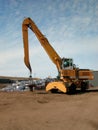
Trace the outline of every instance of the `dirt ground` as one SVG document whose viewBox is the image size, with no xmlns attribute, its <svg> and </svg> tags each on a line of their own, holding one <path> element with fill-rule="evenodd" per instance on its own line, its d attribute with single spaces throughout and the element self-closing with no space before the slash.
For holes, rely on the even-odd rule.
<svg viewBox="0 0 98 130">
<path fill-rule="evenodd" d="M 27 92 L 0 92 L 0 130 L 98 130 L 98 87 L 97 90 L 90 90 L 85 93 L 82 93 L 78 92 L 77 94 L 73 95 L 68 95 L 60 93 L 57 94 L 47 93 L 43 91 Z"/>
</svg>

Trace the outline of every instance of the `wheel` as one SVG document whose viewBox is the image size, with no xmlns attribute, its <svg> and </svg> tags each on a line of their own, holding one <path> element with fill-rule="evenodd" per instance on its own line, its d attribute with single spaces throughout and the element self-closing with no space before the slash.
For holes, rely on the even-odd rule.
<svg viewBox="0 0 98 130">
<path fill-rule="evenodd" d="M 81 91 L 84 92 L 88 89 L 88 83 L 86 82 L 81 82 Z"/>
<path fill-rule="evenodd" d="M 75 94 L 76 92 L 76 86 L 73 82 L 71 85 L 71 86 L 68 87 L 68 94 Z"/>
</svg>

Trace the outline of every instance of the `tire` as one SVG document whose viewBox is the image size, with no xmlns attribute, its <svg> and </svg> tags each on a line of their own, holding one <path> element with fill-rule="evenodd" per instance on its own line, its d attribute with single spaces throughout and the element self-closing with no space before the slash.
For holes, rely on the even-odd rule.
<svg viewBox="0 0 98 130">
<path fill-rule="evenodd" d="M 86 92 L 86 91 L 88 88 L 88 83 L 86 82 L 82 82 L 81 85 L 81 90 L 82 92 Z"/>
<path fill-rule="evenodd" d="M 68 92 L 68 94 L 75 94 L 76 92 L 76 86 L 73 82 L 70 87 L 69 85 Z"/>
</svg>

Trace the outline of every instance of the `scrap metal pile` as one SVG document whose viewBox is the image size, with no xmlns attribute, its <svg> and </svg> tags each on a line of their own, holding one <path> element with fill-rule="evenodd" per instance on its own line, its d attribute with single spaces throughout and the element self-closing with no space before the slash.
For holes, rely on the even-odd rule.
<svg viewBox="0 0 98 130">
<path fill-rule="evenodd" d="M 26 81 L 28 80 L 24 81 L 16 81 L 15 83 L 9 84 L 5 87 L 1 89 L 0 90 L 1 91 L 11 92 L 16 91 L 30 91 L 31 88 L 29 87 L 32 86 L 32 89 L 36 90 L 40 90 L 45 89 L 46 84 L 48 81 L 48 83 L 54 80 L 50 78 L 47 78 L 45 79 L 34 80 L 30 80 Z"/>
</svg>

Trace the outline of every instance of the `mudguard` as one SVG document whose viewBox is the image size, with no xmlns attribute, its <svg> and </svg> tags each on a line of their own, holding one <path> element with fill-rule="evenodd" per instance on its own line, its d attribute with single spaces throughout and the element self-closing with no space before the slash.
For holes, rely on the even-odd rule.
<svg viewBox="0 0 98 130">
<path fill-rule="evenodd" d="M 46 91 L 49 91 L 53 89 L 57 89 L 64 93 L 68 92 L 67 91 L 67 89 L 64 83 L 65 82 L 59 81 L 55 82 L 50 82 L 46 87 Z"/>
</svg>

